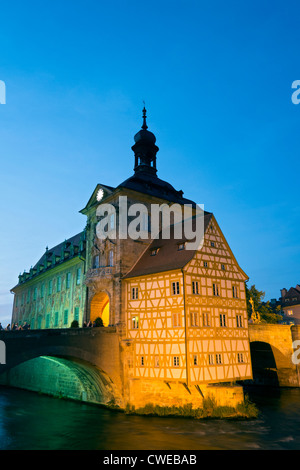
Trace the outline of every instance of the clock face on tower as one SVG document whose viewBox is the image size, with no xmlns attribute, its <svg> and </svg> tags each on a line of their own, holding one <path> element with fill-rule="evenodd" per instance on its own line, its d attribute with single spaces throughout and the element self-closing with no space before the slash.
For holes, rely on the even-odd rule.
<svg viewBox="0 0 300 470">
<path fill-rule="evenodd" d="M 103 189 L 99 189 L 97 193 L 97 196 L 96 197 L 98 202 L 101 201 L 104 195 L 104 193 Z"/>
</svg>

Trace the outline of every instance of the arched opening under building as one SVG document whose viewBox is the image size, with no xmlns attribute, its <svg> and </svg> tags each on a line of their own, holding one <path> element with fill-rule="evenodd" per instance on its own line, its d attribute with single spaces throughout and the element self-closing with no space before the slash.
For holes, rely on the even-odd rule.
<svg viewBox="0 0 300 470">
<path fill-rule="evenodd" d="M 45 394 L 56 397 L 62 397 L 84 402 L 98 404 L 108 404 L 115 401 L 114 391 L 112 381 L 106 373 L 95 366 L 84 361 L 69 357 L 40 356 L 24 362 L 12 368 L 8 371 L 0 374 L 0 384 L 6 386 L 19 388 Z"/>
<path fill-rule="evenodd" d="M 277 368 L 273 350 L 272 351 L 272 346 L 268 343 L 257 341 L 255 341 L 250 343 L 251 358 L 252 362 L 253 376 L 253 380 L 255 384 L 259 385 L 263 385 L 277 387 L 279 386 L 279 384 Z"/>
<path fill-rule="evenodd" d="M 96 294 L 95 295 L 91 301 L 90 310 L 90 321 L 95 321 L 99 317 L 103 320 L 103 324 L 106 328 L 110 323 L 109 319 L 110 317 L 110 307 L 109 296 L 104 292 L 100 292 Z"/>
</svg>

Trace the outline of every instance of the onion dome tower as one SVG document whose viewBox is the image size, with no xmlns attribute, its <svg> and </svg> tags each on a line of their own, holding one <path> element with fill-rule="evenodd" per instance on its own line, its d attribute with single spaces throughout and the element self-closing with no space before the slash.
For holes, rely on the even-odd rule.
<svg viewBox="0 0 300 470">
<path fill-rule="evenodd" d="M 146 121 L 146 110 L 144 106 L 143 113 L 143 124 L 141 129 L 134 137 L 135 144 L 132 147 L 135 157 L 135 164 L 134 168 L 135 174 L 142 172 L 157 176 L 156 175 L 157 171 L 156 162 L 156 155 L 159 150 L 159 148 L 155 145 L 156 141 L 155 135 L 151 132 L 147 130 L 148 128 Z"/>
<path fill-rule="evenodd" d="M 134 144 L 131 148 L 134 153 L 134 174 L 129 178 L 120 184 L 117 188 L 126 188 L 141 193 L 171 202 L 183 204 L 194 204 L 194 202 L 184 198 L 183 195 L 183 191 L 178 191 L 169 183 L 157 177 L 157 159 L 156 155 L 159 150 L 156 144 L 156 138 L 154 134 L 148 130 L 146 119 L 146 110 L 144 106 L 143 111 L 143 123 L 141 129 L 134 137 Z"/>
</svg>

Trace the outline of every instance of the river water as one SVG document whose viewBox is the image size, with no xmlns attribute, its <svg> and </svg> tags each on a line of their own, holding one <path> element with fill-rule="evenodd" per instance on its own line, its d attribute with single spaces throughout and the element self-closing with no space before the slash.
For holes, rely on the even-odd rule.
<svg viewBox="0 0 300 470">
<path fill-rule="evenodd" d="M 174 450 L 300 450 L 300 389 L 284 389 L 269 391 L 262 389 L 247 391 L 252 402 L 256 403 L 260 413 L 258 419 L 248 420 L 197 420 L 178 418 L 161 418 L 130 416 L 95 406 L 57 399 L 30 392 L 0 387 L 0 450 Z"/>
</svg>

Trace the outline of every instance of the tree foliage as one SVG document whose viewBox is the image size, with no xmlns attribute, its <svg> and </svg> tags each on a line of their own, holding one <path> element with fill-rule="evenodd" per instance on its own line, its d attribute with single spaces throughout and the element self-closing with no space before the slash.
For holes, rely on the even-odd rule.
<svg viewBox="0 0 300 470">
<path fill-rule="evenodd" d="M 252 307 L 250 303 L 250 299 L 252 297 L 255 311 L 259 313 L 261 319 L 261 323 L 277 323 L 282 320 L 282 316 L 280 314 L 281 309 L 280 306 L 273 306 L 270 301 L 264 302 L 263 300 L 265 296 L 265 292 L 258 290 L 253 284 L 249 289 L 246 283 L 246 294 L 247 306 L 248 318 L 250 318 L 252 313 Z"/>
</svg>

